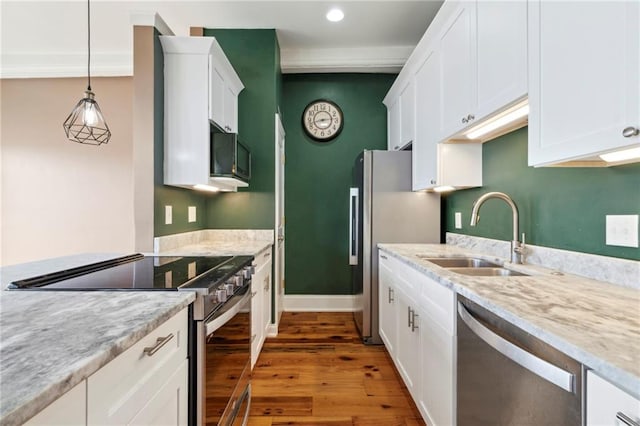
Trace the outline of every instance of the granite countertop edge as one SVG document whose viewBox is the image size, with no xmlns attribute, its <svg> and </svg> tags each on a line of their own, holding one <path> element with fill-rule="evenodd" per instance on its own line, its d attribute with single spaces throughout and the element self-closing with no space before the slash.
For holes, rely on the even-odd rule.
<svg viewBox="0 0 640 426">
<path fill-rule="evenodd" d="M 97 348 L 95 353 L 81 360 L 78 367 L 74 366 L 72 371 L 56 379 L 41 389 L 36 395 L 21 403 L 17 404 L 1 416 L 0 423 L 7 426 L 22 424 L 40 412 L 60 397 L 121 354 L 191 303 L 195 298 L 195 294 L 191 292 L 171 293 L 177 295 L 175 302 L 169 302 L 165 309 L 158 310 L 156 315 L 105 345 Z M 138 303 L 154 303 L 152 300 Z"/>
<path fill-rule="evenodd" d="M 249 240 L 245 241 L 209 241 L 183 246 L 179 248 L 165 251 L 161 251 L 153 254 L 161 256 L 216 256 L 243 255 L 256 256 L 273 245 L 273 241 L 269 240 Z"/>
<path fill-rule="evenodd" d="M 558 350 L 575 359 L 591 369 L 602 377 L 611 381 L 631 394 L 636 398 L 640 398 L 640 377 L 630 372 L 591 352 L 586 348 L 572 343 L 550 331 L 519 316 L 504 306 L 478 294 L 463 284 L 466 277 L 446 270 L 435 265 L 430 267 L 397 251 L 397 247 L 410 246 L 405 244 L 389 244 L 379 243 L 378 248 L 403 263 L 417 270 L 442 285 L 469 299 L 552 346 Z M 439 244 L 414 245 L 424 246 L 429 254 L 435 257 L 458 256 L 468 256 L 483 259 L 505 265 L 510 269 L 531 273 L 538 279 L 553 271 L 538 266 L 522 265 L 513 265 L 498 257 L 489 255 L 484 255 L 454 246 Z M 584 280 L 615 288 L 617 285 L 574 276 L 578 280 Z M 501 279 L 511 279 L 508 277 L 500 277 Z"/>
</svg>

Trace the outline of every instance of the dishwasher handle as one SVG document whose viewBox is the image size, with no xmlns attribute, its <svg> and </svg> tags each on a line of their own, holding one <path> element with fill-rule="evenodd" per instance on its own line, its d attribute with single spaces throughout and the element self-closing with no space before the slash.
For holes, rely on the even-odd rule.
<svg viewBox="0 0 640 426">
<path fill-rule="evenodd" d="M 458 302 L 458 313 L 463 322 L 480 338 L 486 343 L 505 356 L 538 376 L 568 392 L 575 393 L 575 375 L 560 368 L 532 354 L 508 341 L 487 328 L 474 318 L 472 314 L 466 309 L 462 303 Z"/>
</svg>

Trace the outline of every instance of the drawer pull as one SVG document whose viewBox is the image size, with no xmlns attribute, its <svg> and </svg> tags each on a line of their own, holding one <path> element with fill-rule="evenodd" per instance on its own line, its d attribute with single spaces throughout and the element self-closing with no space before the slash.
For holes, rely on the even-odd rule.
<svg viewBox="0 0 640 426">
<path fill-rule="evenodd" d="M 264 254 L 264 258 L 267 258 L 271 256 L 271 252 L 270 251 Z"/>
<path fill-rule="evenodd" d="M 171 340 L 173 339 L 174 335 L 175 334 L 171 333 L 165 337 L 158 337 L 154 346 L 144 348 L 143 353 L 150 357 L 152 356 Z"/>
<path fill-rule="evenodd" d="M 390 303 L 394 302 L 394 291 L 390 286 L 388 289 L 388 303 Z"/>
<path fill-rule="evenodd" d="M 622 424 L 628 426 L 640 426 L 640 424 L 621 412 L 617 412 L 616 416 L 616 420 Z"/>
<path fill-rule="evenodd" d="M 387 260 L 388 259 L 385 255 L 381 254 L 380 253 L 380 257 L 383 259 Z"/>
</svg>

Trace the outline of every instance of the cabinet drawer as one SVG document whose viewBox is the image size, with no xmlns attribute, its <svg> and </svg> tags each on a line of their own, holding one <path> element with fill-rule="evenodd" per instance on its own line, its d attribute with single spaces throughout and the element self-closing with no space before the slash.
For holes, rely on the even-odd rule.
<svg viewBox="0 0 640 426">
<path fill-rule="evenodd" d="M 255 268 L 255 274 L 257 274 L 263 270 L 263 268 L 270 267 L 272 259 L 271 260 L 272 254 L 271 246 L 257 255 L 256 254 L 253 264 Z"/>
<path fill-rule="evenodd" d="M 623 426 L 627 423 L 616 419 L 617 416 L 625 416 L 636 422 L 640 422 L 640 401 L 599 376 L 591 371 L 587 371 L 587 379 L 586 426 L 593 426 L 610 425 Z"/>
<path fill-rule="evenodd" d="M 188 321 L 187 308 L 185 308 L 88 378 L 87 392 L 88 424 L 127 424 L 144 406 L 149 400 L 171 377 L 187 357 Z M 166 338 L 171 336 L 163 346 L 158 341 Z M 155 348 L 151 351 L 145 348 Z"/>
</svg>

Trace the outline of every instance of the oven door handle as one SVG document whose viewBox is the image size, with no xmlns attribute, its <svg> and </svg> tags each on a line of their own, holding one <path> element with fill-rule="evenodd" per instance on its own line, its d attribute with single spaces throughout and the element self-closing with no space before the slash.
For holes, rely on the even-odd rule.
<svg viewBox="0 0 640 426">
<path fill-rule="evenodd" d="M 226 323 L 238 313 L 245 304 L 245 303 L 251 299 L 251 292 L 247 291 L 241 298 L 235 298 L 236 300 L 231 299 L 228 303 L 233 303 L 233 306 L 226 310 L 220 314 L 214 314 L 211 319 L 205 322 L 205 328 L 206 336 L 210 335 Z"/>
</svg>

